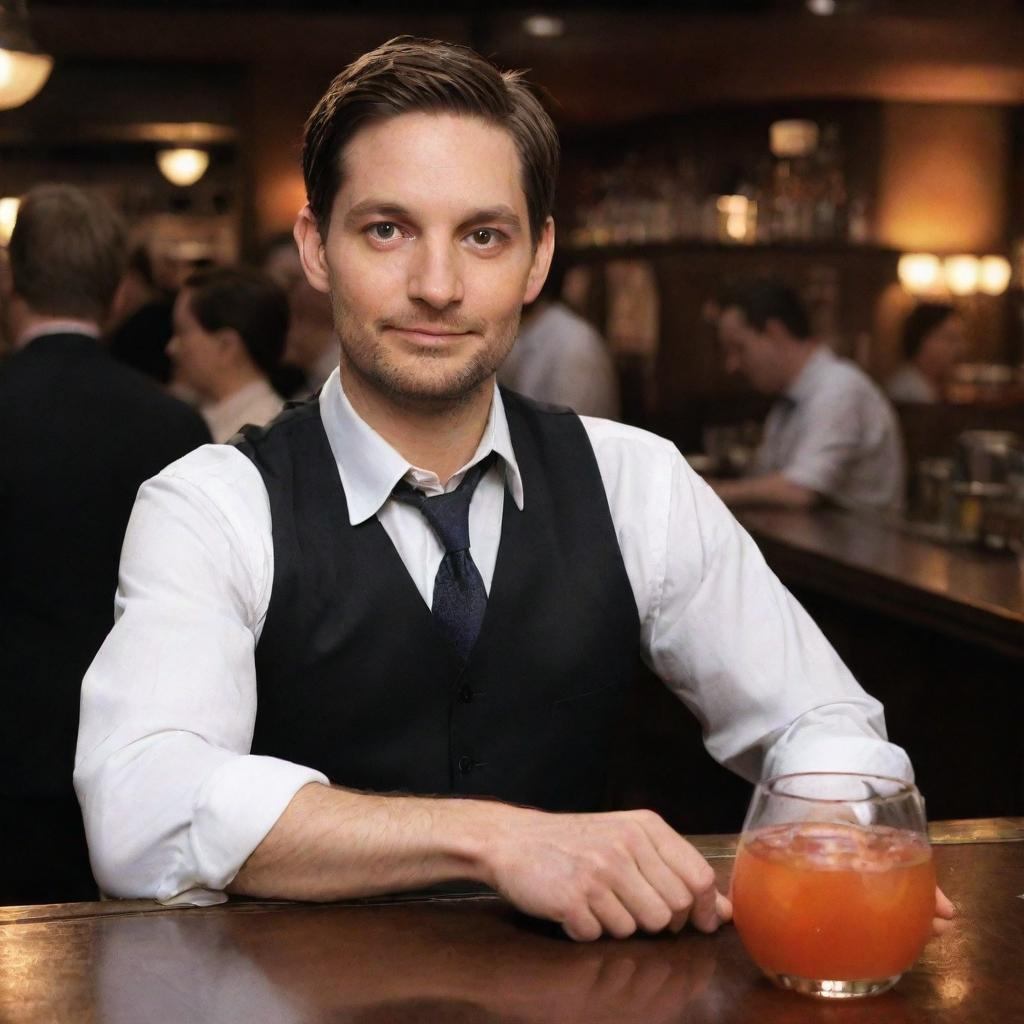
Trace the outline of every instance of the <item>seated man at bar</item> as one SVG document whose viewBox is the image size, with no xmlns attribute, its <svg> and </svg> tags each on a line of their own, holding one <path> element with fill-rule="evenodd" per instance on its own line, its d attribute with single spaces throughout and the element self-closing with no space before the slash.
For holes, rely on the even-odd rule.
<svg viewBox="0 0 1024 1024">
<path fill-rule="evenodd" d="M 902 506 L 905 482 L 905 460 L 901 432 L 894 411 L 876 385 L 854 363 L 837 357 L 825 344 L 813 338 L 807 311 L 793 290 L 775 280 L 755 278 L 737 282 L 719 299 L 719 336 L 728 373 L 741 373 L 757 391 L 775 397 L 749 476 L 736 480 L 712 480 L 711 485 L 729 506 L 760 505 L 807 509 L 824 501 L 850 509 L 891 510 Z"/>
<path fill-rule="evenodd" d="M 924 302 L 916 306 L 907 317 L 903 326 L 902 339 L 905 362 L 885 383 L 886 393 L 894 403 L 936 403 L 941 401 L 946 387 L 949 383 L 956 365 L 968 350 L 963 322 L 953 306 L 947 303 Z"/>
<path fill-rule="evenodd" d="M 108 895 L 215 903 L 227 893 L 329 901 L 413 889 L 455 879 L 484 881 L 528 914 L 554 919 L 576 940 L 693 925 L 711 932 L 732 912 L 707 862 L 654 812 L 601 812 L 609 740 L 641 656 L 700 718 L 711 754 L 746 777 L 809 768 L 853 768 L 909 777 L 907 755 L 886 741 L 881 705 L 860 689 L 813 623 L 767 568 L 752 542 L 669 442 L 631 427 L 538 405 L 495 387 L 496 370 L 515 341 L 521 307 L 538 296 L 551 258 L 558 143 L 554 125 L 522 79 L 453 44 L 399 38 L 356 60 L 334 80 L 307 122 L 303 158 L 308 200 L 295 227 L 309 283 L 331 296 L 342 356 L 321 394 L 232 445 L 207 447 L 164 471 L 141 489 L 123 554 L 115 627 L 86 676 L 76 774 L 98 880 Z"/>
</svg>

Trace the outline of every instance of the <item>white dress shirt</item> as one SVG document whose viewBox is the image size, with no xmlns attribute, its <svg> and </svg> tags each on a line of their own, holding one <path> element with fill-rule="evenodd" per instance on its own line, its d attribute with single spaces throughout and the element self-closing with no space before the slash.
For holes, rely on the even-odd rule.
<svg viewBox="0 0 1024 1024">
<path fill-rule="evenodd" d="M 525 321 L 514 346 L 499 371 L 499 381 L 510 389 L 537 401 L 570 407 L 581 415 L 616 419 L 619 415 L 619 389 L 614 363 L 608 345 L 593 326 L 560 301 L 547 302 Z"/>
<path fill-rule="evenodd" d="M 264 624 L 273 583 L 274 557 L 268 496 L 258 469 L 235 447 L 207 445 L 178 461 L 141 487 L 126 535 L 115 604 L 116 623 L 84 679 L 75 775 L 97 880 L 108 895 L 200 903 L 215 902 L 301 786 L 327 779 L 308 767 L 250 753 L 256 710 L 254 651 Z M 702 722 L 707 747 L 715 758 L 750 779 L 786 771 L 847 768 L 911 778 L 905 753 L 886 742 L 881 705 L 861 690 L 812 621 L 769 570 L 751 539 L 668 441 L 630 426 L 585 417 L 582 422 L 595 453 L 640 619 L 643 658 Z M 389 498 L 402 477 L 431 494 L 444 490 L 435 474 L 413 467 L 353 412 L 334 371 L 320 395 L 320 409 L 354 525 L 377 515 L 427 605 L 444 550 L 418 510 Z M 507 485 L 518 508 L 527 502 L 498 393 L 474 458 L 447 485 L 454 489 L 468 467 L 492 450 L 500 456 L 473 493 L 469 517 L 473 556 L 487 589 L 493 577 Z"/>
<path fill-rule="evenodd" d="M 217 402 L 201 406 L 200 411 L 206 421 L 214 443 L 227 442 L 243 425 L 263 426 L 277 415 L 283 408 L 283 400 L 266 379 L 261 377 Z"/>
<path fill-rule="evenodd" d="M 850 361 L 839 358 L 824 345 L 819 345 L 783 398 L 773 406 L 766 420 L 763 439 L 752 466 L 753 475 L 781 473 L 788 481 L 813 490 L 844 508 L 884 510 L 898 508 L 903 502 L 905 482 L 905 459 L 901 431 L 893 408 L 872 380 Z"/>
</svg>

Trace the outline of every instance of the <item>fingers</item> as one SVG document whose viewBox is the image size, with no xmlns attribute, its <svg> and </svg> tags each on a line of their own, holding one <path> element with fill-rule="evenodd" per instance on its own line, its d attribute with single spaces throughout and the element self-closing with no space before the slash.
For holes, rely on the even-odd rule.
<svg viewBox="0 0 1024 1024">
<path fill-rule="evenodd" d="M 940 888 L 936 887 L 936 916 L 943 919 L 952 920 L 956 913 L 954 905 L 942 891 Z"/>
<path fill-rule="evenodd" d="M 940 888 L 936 887 L 936 899 L 935 916 L 932 923 L 933 933 L 937 936 L 944 935 L 953 928 L 953 919 L 956 913 L 954 905 L 945 895 Z"/>
<path fill-rule="evenodd" d="M 705 932 L 714 932 L 724 918 L 719 913 L 720 905 L 731 916 L 731 906 L 716 888 L 714 871 L 701 854 L 689 843 L 675 832 L 658 816 L 652 815 L 645 822 L 659 857 L 692 897 L 693 902 L 688 916 L 696 928 Z"/>
</svg>

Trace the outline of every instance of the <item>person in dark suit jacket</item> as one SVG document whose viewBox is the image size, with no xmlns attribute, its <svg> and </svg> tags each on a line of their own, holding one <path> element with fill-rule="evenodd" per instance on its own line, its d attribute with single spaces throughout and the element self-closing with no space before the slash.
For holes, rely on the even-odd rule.
<svg viewBox="0 0 1024 1024">
<path fill-rule="evenodd" d="M 112 625 L 119 556 L 127 522 L 139 484 L 210 438 L 201 417 L 138 373 L 117 363 L 96 343 L 124 266 L 126 233 L 120 217 L 99 199 L 67 185 L 35 188 L 23 199 L 0 280 L 3 325 L 12 353 L 0 370 L 0 905 L 96 899 L 78 803 L 71 787 L 81 678 Z"/>
</svg>

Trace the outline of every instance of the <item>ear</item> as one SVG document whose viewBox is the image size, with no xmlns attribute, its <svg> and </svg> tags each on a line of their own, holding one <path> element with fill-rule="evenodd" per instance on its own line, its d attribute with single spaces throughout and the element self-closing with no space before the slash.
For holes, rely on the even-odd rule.
<svg viewBox="0 0 1024 1024">
<path fill-rule="evenodd" d="M 242 358 L 251 360 L 244 342 L 236 329 L 228 327 L 224 327 L 212 333 L 211 337 L 215 340 L 217 347 L 216 351 L 221 361 L 225 363 L 233 363 Z"/>
<path fill-rule="evenodd" d="M 535 250 L 533 260 L 528 277 L 523 301 L 526 306 L 536 300 L 547 277 L 553 256 L 555 240 L 555 228 L 553 218 L 548 217 L 543 226 Z"/>
<path fill-rule="evenodd" d="M 324 244 L 315 218 L 308 204 L 299 211 L 293 232 L 297 244 L 300 260 L 307 280 L 314 289 L 323 293 L 329 293 L 330 280 L 326 261 Z"/>
</svg>

